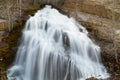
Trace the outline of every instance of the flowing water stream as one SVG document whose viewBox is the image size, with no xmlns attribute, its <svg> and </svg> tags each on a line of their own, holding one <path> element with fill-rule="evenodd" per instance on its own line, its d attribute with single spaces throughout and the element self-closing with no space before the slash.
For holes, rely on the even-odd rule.
<svg viewBox="0 0 120 80">
<path fill-rule="evenodd" d="M 87 30 L 82 26 L 79 24 L 72 18 L 67 17 L 67 16 L 60 13 L 55 9 L 50 6 L 47 5 L 46 7 L 41 10 L 38 11 L 35 15 L 30 17 L 27 22 L 22 34 L 21 44 L 20 45 L 17 54 L 16 59 L 12 67 L 9 69 L 7 74 L 8 80 L 84 80 L 88 78 L 93 77 L 100 79 L 104 79 L 109 77 L 109 75 L 106 70 L 104 66 L 102 65 L 100 55 L 100 47 L 93 43 L 89 37 L 87 36 L 88 34 Z"/>
</svg>

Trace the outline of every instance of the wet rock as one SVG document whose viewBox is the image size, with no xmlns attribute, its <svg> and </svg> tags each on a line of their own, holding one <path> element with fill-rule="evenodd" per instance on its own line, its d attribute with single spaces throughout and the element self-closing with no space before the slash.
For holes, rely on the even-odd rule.
<svg viewBox="0 0 120 80">
<path fill-rule="evenodd" d="M 87 79 L 85 80 L 99 80 L 96 78 L 92 77 Z"/>
<path fill-rule="evenodd" d="M 62 40 L 64 48 L 67 49 L 70 47 L 70 43 L 69 38 L 67 34 L 68 33 L 63 33 L 62 36 Z"/>
</svg>

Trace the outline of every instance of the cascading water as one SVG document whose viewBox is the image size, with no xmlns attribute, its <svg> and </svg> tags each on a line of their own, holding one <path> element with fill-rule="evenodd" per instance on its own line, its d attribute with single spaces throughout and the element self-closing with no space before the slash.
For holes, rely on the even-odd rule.
<svg viewBox="0 0 120 80">
<path fill-rule="evenodd" d="M 88 33 L 85 28 L 78 24 L 75 20 L 64 15 L 60 13 L 55 9 L 50 7 L 51 6 L 46 6 L 44 9 L 40 10 L 26 22 L 26 26 L 24 30 L 23 31 L 23 35 L 21 40 L 21 44 L 19 47 L 16 59 L 13 66 L 9 69 L 7 74 L 8 80 L 84 80 L 91 77 L 95 77 L 99 79 L 104 79 L 109 77 L 109 74 L 107 73 L 105 68 L 100 61 L 100 48 L 92 42 L 88 36 L 87 35 Z"/>
</svg>

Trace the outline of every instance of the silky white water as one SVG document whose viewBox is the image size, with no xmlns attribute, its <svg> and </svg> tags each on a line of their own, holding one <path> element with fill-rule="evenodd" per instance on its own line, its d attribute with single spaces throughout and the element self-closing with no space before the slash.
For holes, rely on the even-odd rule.
<svg viewBox="0 0 120 80">
<path fill-rule="evenodd" d="M 95 77 L 99 79 L 104 79 L 109 77 L 109 75 L 107 72 L 105 68 L 102 64 L 100 60 L 100 47 L 93 43 L 89 37 L 87 36 L 88 34 L 87 30 L 73 19 L 66 16 L 60 13 L 55 9 L 50 6 L 47 6 L 43 9 L 38 11 L 35 15 L 30 17 L 27 22 L 22 34 L 21 44 L 20 45 L 17 54 L 16 59 L 13 66 L 9 69 L 7 74 L 8 80 L 84 80 L 91 77 Z"/>
</svg>

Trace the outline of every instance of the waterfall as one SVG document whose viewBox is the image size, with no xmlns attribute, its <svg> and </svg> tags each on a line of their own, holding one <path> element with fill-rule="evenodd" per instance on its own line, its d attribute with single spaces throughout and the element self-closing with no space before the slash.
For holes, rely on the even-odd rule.
<svg viewBox="0 0 120 80">
<path fill-rule="evenodd" d="M 22 33 L 21 43 L 17 52 L 16 60 L 11 68 L 9 68 L 7 74 L 8 80 L 84 80 L 88 78 L 93 77 L 100 79 L 105 79 L 109 77 L 109 75 L 101 62 L 100 53 L 100 47 L 93 43 L 91 39 L 88 37 L 88 33 L 87 30 L 76 21 L 72 18 L 67 17 L 67 16 L 62 14 L 58 11 L 50 6 L 47 5 L 46 7 L 41 10 L 37 11 L 34 16 L 31 16 L 27 21 L 24 29 Z"/>
</svg>

